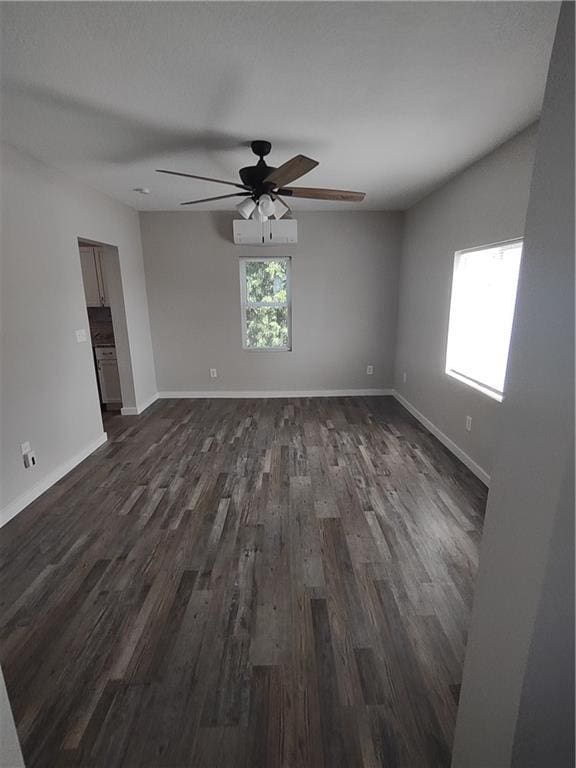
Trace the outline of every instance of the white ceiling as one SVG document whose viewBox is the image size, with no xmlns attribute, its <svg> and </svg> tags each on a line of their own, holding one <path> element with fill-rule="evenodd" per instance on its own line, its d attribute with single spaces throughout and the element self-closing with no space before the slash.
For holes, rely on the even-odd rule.
<svg viewBox="0 0 576 768">
<path fill-rule="evenodd" d="M 54 3 L 2 3 L 2 138 L 48 163 L 138 209 L 176 209 L 180 201 L 233 192 L 232 188 L 155 174 L 157 166 L 237 181 L 237 169 L 256 160 L 246 145 L 253 138 L 270 139 L 274 147 L 268 163 L 278 165 L 297 153 L 305 153 L 321 162 L 300 184 L 367 191 L 363 204 L 294 202 L 294 209 L 404 209 L 459 170 L 538 119 L 559 5 L 554 2 L 380 2 Z M 230 200 L 194 208 L 232 208 Z M 144 198 L 131 190 L 147 185 L 153 192 Z"/>
</svg>

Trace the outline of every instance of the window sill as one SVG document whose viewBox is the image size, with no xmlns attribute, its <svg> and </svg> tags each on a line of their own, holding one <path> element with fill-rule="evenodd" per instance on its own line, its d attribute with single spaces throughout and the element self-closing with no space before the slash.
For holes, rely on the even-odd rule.
<svg viewBox="0 0 576 768">
<path fill-rule="evenodd" d="M 460 382 L 498 402 L 502 402 L 504 398 L 503 394 L 494 391 L 486 387 L 481 384 L 453 371 L 448 369 L 444 372 L 450 377 L 455 379 Z"/>
<path fill-rule="evenodd" d="M 243 351 L 254 352 L 290 352 L 292 351 L 291 347 L 275 347 L 271 348 L 255 347 L 249 347 L 243 346 Z"/>
</svg>

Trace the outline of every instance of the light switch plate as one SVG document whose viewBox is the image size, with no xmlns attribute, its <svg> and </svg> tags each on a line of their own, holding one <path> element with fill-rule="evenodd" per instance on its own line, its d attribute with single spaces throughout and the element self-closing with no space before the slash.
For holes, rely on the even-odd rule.
<svg viewBox="0 0 576 768">
<path fill-rule="evenodd" d="M 21 444 L 21 449 L 22 455 L 29 453 L 31 451 L 31 447 L 30 442 L 26 441 Z"/>
<path fill-rule="evenodd" d="M 85 329 L 79 329 L 75 331 L 76 339 L 78 343 L 83 343 L 87 341 L 87 334 Z"/>
</svg>

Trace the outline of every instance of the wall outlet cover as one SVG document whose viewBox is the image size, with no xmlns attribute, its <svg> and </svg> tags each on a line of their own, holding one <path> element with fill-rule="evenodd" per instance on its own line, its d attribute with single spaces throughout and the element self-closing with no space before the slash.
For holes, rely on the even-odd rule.
<svg viewBox="0 0 576 768">
<path fill-rule="evenodd" d="M 87 334 L 85 329 L 79 329 L 75 331 L 76 339 L 78 343 L 82 343 L 87 342 Z"/>
<path fill-rule="evenodd" d="M 374 370 L 374 366 L 372 365 L 367 365 L 366 370 L 366 374 L 369 375 L 373 375 Z"/>
<path fill-rule="evenodd" d="M 217 369 L 213 368 L 210 368 L 210 377 L 213 378 L 217 378 Z"/>
<path fill-rule="evenodd" d="M 31 447 L 30 442 L 26 441 L 21 444 L 21 452 L 23 456 L 31 451 Z"/>
</svg>

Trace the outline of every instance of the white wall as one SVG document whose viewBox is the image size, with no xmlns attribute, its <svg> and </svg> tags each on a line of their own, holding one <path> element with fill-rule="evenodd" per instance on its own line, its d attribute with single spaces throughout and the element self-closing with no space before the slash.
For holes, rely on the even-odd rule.
<svg viewBox="0 0 576 768">
<path fill-rule="evenodd" d="M 1 459 L 0 524 L 47 484 L 55 481 L 60 471 L 99 442 L 103 434 L 90 344 L 77 344 L 74 330 L 88 327 L 78 247 L 78 237 L 109 243 L 118 248 L 136 403 L 126 403 L 135 407 L 157 393 L 149 325 L 138 216 L 137 212 L 79 183 L 4 144 L 1 148 L 1 167 L 0 378 Z M 37 453 L 38 465 L 34 469 L 24 470 L 19 445 L 28 439 Z"/>
<path fill-rule="evenodd" d="M 335 211 L 298 214 L 299 240 L 298 245 L 266 248 L 233 245 L 231 213 L 156 212 L 140 214 L 154 351 L 159 391 L 294 391 L 343 390 L 392 387 L 397 305 L 397 287 L 402 217 L 400 213 Z M 292 255 L 293 326 L 291 352 L 257 352 L 242 350 L 238 256 Z M 209 379 L 209 368 L 218 369 L 218 379 Z M 374 375 L 366 376 L 366 364 L 374 364 Z"/>
<path fill-rule="evenodd" d="M 573 768 L 574 756 L 574 4 L 562 4 L 543 107 L 529 207 L 508 370 L 508 394 L 500 410 L 501 431 L 493 468 L 457 723 L 453 760 L 453 768 L 541 768 Z"/>
<path fill-rule="evenodd" d="M 469 168 L 406 212 L 400 285 L 395 385 L 397 391 L 489 475 L 491 468 L 501 407 L 498 402 L 445 374 L 445 359 L 454 253 L 458 250 L 523 236 L 537 130 L 533 126 Z M 465 418 L 472 415 L 473 427 L 471 432 L 465 431 Z M 403 372 L 407 373 L 407 383 L 403 383 Z"/>
</svg>

